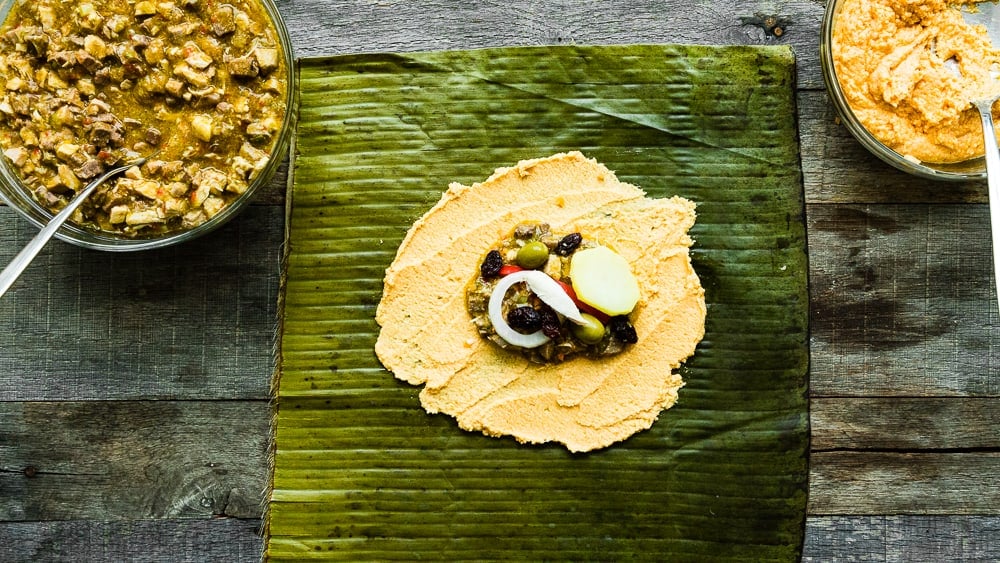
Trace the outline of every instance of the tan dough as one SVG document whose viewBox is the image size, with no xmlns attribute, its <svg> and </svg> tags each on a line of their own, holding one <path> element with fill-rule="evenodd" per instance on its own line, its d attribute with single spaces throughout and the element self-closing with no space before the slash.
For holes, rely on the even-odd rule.
<svg viewBox="0 0 1000 563">
<path fill-rule="evenodd" d="M 970 101 L 1000 93 L 999 83 L 989 73 L 996 70 L 1000 52 L 992 47 L 984 27 L 967 25 L 956 5 L 976 2 L 946 2 L 942 0 L 846 0 L 842 4 L 833 32 L 832 52 L 834 67 L 847 102 L 860 122 L 870 133 L 892 149 L 913 160 L 936 163 L 960 162 L 984 154 L 980 117 Z M 950 59 L 957 63 L 960 75 L 944 63 Z"/>
<path fill-rule="evenodd" d="M 694 203 L 681 198 L 648 199 L 640 189 L 618 181 L 609 169 L 575 151 L 500 169 L 484 182 L 468 186 L 452 184 L 439 203 L 411 227 L 385 277 L 385 290 L 375 318 L 382 328 L 375 349 L 380 360 L 398 379 L 425 387 L 420 398 L 427 412 L 453 415 L 462 428 L 494 436 L 509 435 L 524 443 L 560 442 L 574 452 L 606 447 L 652 425 L 662 410 L 675 404 L 682 381 L 675 371 L 703 338 L 706 309 L 703 290 L 687 254 L 692 242 L 686 231 L 695 223 Z M 471 322 L 465 306 L 465 287 L 476 272 L 485 250 L 525 219 L 549 223 L 558 232 L 582 232 L 592 239 L 609 242 L 630 264 L 643 292 L 634 317 L 640 341 L 621 354 L 599 360 L 577 358 L 560 364 L 538 365 L 483 340 Z"/>
</svg>

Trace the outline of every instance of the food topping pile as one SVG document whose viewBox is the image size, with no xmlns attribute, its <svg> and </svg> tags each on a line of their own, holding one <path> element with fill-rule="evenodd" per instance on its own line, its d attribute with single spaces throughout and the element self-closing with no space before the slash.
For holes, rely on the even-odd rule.
<svg viewBox="0 0 1000 563">
<path fill-rule="evenodd" d="M 650 198 L 638 187 L 621 181 L 604 165 L 576 151 L 517 162 L 515 166 L 499 168 L 484 181 L 466 185 L 453 181 L 437 203 L 410 226 L 386 272 L 375 318 L 380 328 L 374 351 L 385 368 L 401 381 L 421 386 L 420 403 L 428 413 L 444 413 L 455 418 L 460 428 L 493 436 L 510 436 L 522 443 L 560 442 L 573 452 L 600 449 L 650 427 L 663 410 L 675 405 L 684 382 L 679 369 L 705 335 L 706 296 L 689 254 L 694 241 L 687 232 L 696 224 L 695 203 L 682 197 Z"/>
<path fill-rule="evenodd" d="M 578 232 L 561 235 L 554 234 L 546 223 L 523 223 L 486 255 L 481 264 L 480 271 L 467 290 L 467 304 L 474 323 L 481 335 L 505 349 L 518 352 L 538 363 L 560 362 L 579 354 L 594 358 L 616 354 L 639 340 L 629 316 L 639 300 L 639 286 L 626 260 L 612 250 L 585 238 Z"/>
</svg>

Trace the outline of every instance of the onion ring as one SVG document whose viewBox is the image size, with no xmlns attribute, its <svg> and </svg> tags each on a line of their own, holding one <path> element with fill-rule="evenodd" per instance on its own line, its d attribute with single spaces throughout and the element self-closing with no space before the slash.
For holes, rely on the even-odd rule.
<svg viewBox="0 0 1000 563">
<path fill-rule="evenodd" d="M 559 313 L 579 324 L 583 322 L 579 309 L 558 283 L 545 273 L 534 270 L 523 270 L 503 277 L 494 288 L 489 300 L 488 315 L 498 336 L 512 345 L 528 349 L 537 348 L 551 340 L 540 330 L 527 335 L 516 331 L 508 325 L 502 314 L 502 304 L 508 290 L 517 283 L 524 282 L 540 299 Z"/>
</svg>

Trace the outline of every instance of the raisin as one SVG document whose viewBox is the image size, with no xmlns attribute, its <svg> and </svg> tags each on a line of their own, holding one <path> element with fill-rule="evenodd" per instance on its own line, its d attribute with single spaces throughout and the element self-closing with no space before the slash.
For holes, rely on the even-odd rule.
<svg viewBox="0 0 1000 563">
<path fill-rule="evenodd" d="M 514 329 L 526 333 L 531 333 L 539 330 L 542 326 L 542 317 L 537 310 L 529 306 L 521 306 L 513 309 L 507 314 L 507 323 Z"/>
<path fill-rule="evenodd" d="M 573 233 L 563 237 L 556 246 L 555 253 L 560 256 L 568 256 L 574 252 L 580 245 L 582 241 L 582 235 L 579 233 Z"/>
<path fill-rule="evenodd" d="M 626 316 L 616 316 L 611 319 L 609 324 L 612 336 L 624 344 L 634 344 L 638 342 L 637 332 Z"/>
<path fill-rule="evenodd" d="M 486 256 L 480 268 L 482 277 L 485 278 L 489 278 L 496 277 L 503 265 L 503 260 L 502 256 L 498 250 L 491 250 Z"/>
<path fill-rule="evenodd" d="M 544 335 L 552 339 L 555 339 L 561 337 L 561 328 L 559 318 L 555 312 L 550 307 L 545 307 L 540 311 L 541 321 L 541 329 Z"/>
</svg>

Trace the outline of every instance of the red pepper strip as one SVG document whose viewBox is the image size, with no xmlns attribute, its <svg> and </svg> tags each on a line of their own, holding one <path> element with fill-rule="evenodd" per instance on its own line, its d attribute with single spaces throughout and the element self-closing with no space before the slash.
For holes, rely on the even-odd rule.
<svg viewBox="0 0 1000 563">
<path fill-rule="evenodd" d="M 525 270 L 517 265 L 508 264 L 501 267 L 498 273 L 499 276 L 504 276 L 512 274 L 518 272 Z"/>
<path fill-rule="evenodd" d="M 593 316 L 598 319 L 601 323 L 606 325 L 610 320 L 610 316 L 583 302 L 579 299 L 571 285 L 559 280 L 556 280 L 557 282 L 582 312 Z"/>
</svg>

